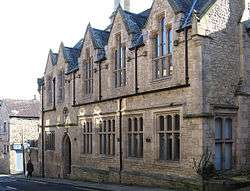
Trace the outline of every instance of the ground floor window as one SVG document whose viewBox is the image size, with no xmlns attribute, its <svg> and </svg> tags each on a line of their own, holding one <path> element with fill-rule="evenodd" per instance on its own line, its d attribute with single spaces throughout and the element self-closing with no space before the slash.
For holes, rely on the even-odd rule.
<svg viewBox="0 0 250 191">
<path fill-rule="evenodd" d="M 116 140 L 115 129 L 116 129 L 115 126 L 116 126 L 115 119 L 105 119 L 101 121 L 99 125 L 99 150 L 101 155 L 114 156 L 115 154 L 115 142 L 116 144 L 115 138 Z"/>
<path fill-rule="evenodd" d="M 87 121 L 89 122 L 84 122 L 83 127 L 83 133 L 82 137 L 83 135 L 82 148 L 82 153 L 85 154 L 92 154 L 93 142 L 93 132 L 92 121 Z"/>
<path fill-rule="evenodd" d="M 46 131 L 45 134 L 45 149 L 48 150 L 55 150 L 55 131 Z"/>
<path fill-rule="evenodd" d="M 230 118 L 225 118 L 219 117 L 215 119 L 215 164 L 216 170 L 220 171 L 223 170 L 228 170 L 232 168 L 232 147 L 233 143 L 232 124 L 232 119 Z"/>
<path fill-rule="evenodd" d="M 144 158 L 143 157 L 143 118 L 141 117 L 131 117 L 129 118 L 128 119 L 128 157 Z"/>
<path fill-rule="evenodd" d="M 157 116 L 157 122 L 159 146 L 159 158 L 160 160 L 169 161 L 179 161 L 180 159 L 180 115 L 178 114 L 166 114 L 168 115 L 163 115 Z"/>
</svg>

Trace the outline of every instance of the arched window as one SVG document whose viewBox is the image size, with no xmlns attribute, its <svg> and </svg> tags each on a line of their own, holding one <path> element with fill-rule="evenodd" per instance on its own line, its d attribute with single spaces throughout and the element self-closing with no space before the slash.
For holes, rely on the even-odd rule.
<svg viewBox="0 0 250 191">
<path fill-rule="evenodd" d="M 172 117 L 173 116 L 169 115 L 167 117 L 167 130 L 170 131 L 172 130 Z"/>
<path fill-rule="evenodd" d="M 92 154 L 92 150 L 93 144 L 92 139 L 93 135 L 92 122 L 91 120 L 86 121 L 88 122 L 84 122 L 83 127 L 83 133 L 82 150 L 82 154 Z"/>
<path fill-rule="evenodd" d="M 90 54 L 90 49 L 86 49 L 85 59 L 84 68 L 84 85 L 85 95 L 88 95 L 93 93 L 93 59 L 91 55 Z"/>
<path fill-rule="evenodd" d="M 115 83 L 115 87 L 121 87 L 126 85 L 126 46 L 122 45 L 121 40 L 121 36 L 120 34 L 116 36 L 116 46 L 114 55 L 115 71 L 114 69 Z"/>
<path fill-rule="evenodd" d="M 100 125 L 102 131 L 99 132 L 99 139 L 100 143 L 99 146 L 100 154 L 103 155 L 114 156 L 115 154 L 115 134 L 115 119 L 110 119 L 108 118 L 103 120 Z"/>
<path fill-rule="evenodd" d="M 160 116 L 159 119 L 159 126 L 160 128 L 159 127 L 160 131 L 164 131 L 164 116 Z"/>
<path fill-rule="evenodd" d="M 174 118 L 175 124 L 175 130 L 178 130 L 176 131 L 180 130 L 180 117 L 177 113 L 177 116 L 176 114 Z"/>
<path fill-rule="evenodd" d="M 173 67 L 173 63 L 172 59 L 173 55 L 173 35 L 172 24 L 168 23 L 167 22 L 165 17 L 162 17 L 159 23 L 159 32 L 155 35 L 154 42 L 154 49 L 153 60 L 155 71 L 155 77 L 156 79 L 161 78 L 168 76 L 172 74 Z"/>
<path fill-rule="evenodd" d="M 180 116 L 181 115 L 177 114 L 172 117 L 172 115 L 162 116 L 158 117 L 160 126 L 158 133 L 159 135 L 159 158 L 160 160 L 179 161 L 180 159 Z M 165 129 L 164 126 L 164 118 L 166 121 L 167 126 Z M 174 123 L 174 127 L 173 129 L 173 125 Z M 174 122 L 173 120 L 174 118 Z"/>
<path fill-rule="evenodd" d="M 128 157 L 133 157 L 142 158 L 143 156 L 143 119 L 141 116 L 139 119 L 136 117 L 134 117 L 133 120 L 130 118 L 128 118 Z M 133 127 L 130 126 L 134 125 L 133 126 Z"/>
</svg>

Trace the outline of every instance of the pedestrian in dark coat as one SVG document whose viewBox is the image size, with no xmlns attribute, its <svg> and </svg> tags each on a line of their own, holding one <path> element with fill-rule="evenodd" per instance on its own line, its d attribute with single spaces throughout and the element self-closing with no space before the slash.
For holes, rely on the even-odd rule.
<svg viewBox="0 0 250 191">
<path fill-rule="evenodd" d="M 32 177 L 32 174 L 34 170 L 33 164 L 32 163 L 30 159 L 27 164 L 27 169 L 28 175 L 27 173 L 27 178 Z"/>
</svg>

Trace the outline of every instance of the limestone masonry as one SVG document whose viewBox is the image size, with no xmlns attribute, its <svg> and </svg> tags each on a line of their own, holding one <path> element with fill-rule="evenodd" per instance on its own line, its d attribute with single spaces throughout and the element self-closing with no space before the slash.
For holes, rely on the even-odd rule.
<svg viewBox="0 0 250 191">
<path fill-rule="evenodd" d="M 204 154 L 211 154 L 210 163 L 217 172 L 236 171 L 250 168 L 250 37 L 250 2 L 243 0 L 200 0 L 194 1 L 154 0 L 151 8 L 141 13 L 129 13 L 130 3 L 125 0 L 123 5 L 117 6 L 110 18 L 112 23 L 104 30 L 95 29 L 89 24 L 83 38 L 73 47 L 68 47 L 61 43 L 58 53 L 49 52 L 44 77 L 38 80 L 39 89 L 43 102 L 42 122 L 41 127 L 45 129 L 44 136 L 45 147 L 44 160 L 45 176 L 105 182 L 121 182 L 127 184 L 140 184 L 154 186 L 173 186 L 173 181 L 178 179 L 177 188 L 197 180 L 198 176 L 194 169 L 194 161 L 199 161 Z M 42 141 L 40 137 L 38 157 L 36 165 L 42 174 Z"/>
</svg>

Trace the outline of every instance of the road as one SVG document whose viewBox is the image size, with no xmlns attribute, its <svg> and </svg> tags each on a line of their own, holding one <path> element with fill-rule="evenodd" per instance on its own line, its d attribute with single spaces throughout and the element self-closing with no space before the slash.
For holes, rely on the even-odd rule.
<svg viewBox="0 0 250 191">
<path fill-rule="evenodd" d="M 34 180 L 30 179 L 30 180 L 19 178 L 14 177 L 10 176 L 0 175 L 0 191 L 95 191 L 92 189 L 77 186 L 73 186 L 65 184 L 48 183 L 48 182 Z"/>
</svg>

